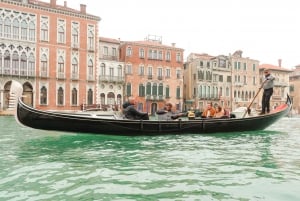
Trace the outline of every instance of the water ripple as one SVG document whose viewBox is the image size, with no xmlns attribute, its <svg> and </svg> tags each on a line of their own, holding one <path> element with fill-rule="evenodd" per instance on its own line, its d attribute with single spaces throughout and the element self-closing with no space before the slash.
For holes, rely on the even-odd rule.
<svg viewBox="0 0 300 201">
<path fill-rule="evenodd" d="M 45 132 L 17 126 L 12 118 L 0 118 L 0 121 L 7 125 L 1 133 L 0 148 L 1 169 L 0 176 L 0 200 L 123 200 L 237 200 L 241 201 L 252 200 L 293 200 L 299 200 L 298 186 L 300 185 L 300 137 L 298 133 L 300 119 L 284 119 L 263 131 L 225 134 L 221 133 L 213 135 L 184 135 L 148 137 L 124 137 L 103 135 L 99 136 L 76 134 L 71 135 L 57 132 Z"/>
</svg>

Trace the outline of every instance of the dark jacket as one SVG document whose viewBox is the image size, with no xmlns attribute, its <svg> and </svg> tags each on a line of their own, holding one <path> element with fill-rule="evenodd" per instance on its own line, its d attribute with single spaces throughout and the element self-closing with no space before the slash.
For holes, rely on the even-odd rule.
<svg viewBox="0 0 300 201">
<path fill-rule="evenodd" d="M 125 117 L 125 118 L 135 120 L 149 120 L 149 118 L 148 113 L 141 112 L 137 111 L 135 107 L 128 102 L 126 102 L 122 105 L 123 107 L 123 113 Z"/>
</svg>

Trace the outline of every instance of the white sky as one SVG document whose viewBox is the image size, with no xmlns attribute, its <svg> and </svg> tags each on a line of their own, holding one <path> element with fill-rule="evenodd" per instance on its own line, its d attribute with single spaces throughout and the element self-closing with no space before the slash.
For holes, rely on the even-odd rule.
<svg viewBox="0 0 300 201">
<path fill-rule="evenodd" d="M 292 68 L 300 63 L 300 21 L 298 0 L 146 0 L 67 0 L 68 6 L 79 10 L 81 4 L 86 4 L 88 13 L 101 17 L 99 28 L 99 34 L 100 36 L 124 40 L 135 41 L 142 40 L 149 35 L 153 35 L 162 36 L 163 44 L 168 45 L 174 42 L 176 46 L 185 50 L 184 59 L 192 52 L 201 53 L 207 53 L 214 56 L 221 55 L 228 55 L 238 50 L 243 50 L 243 57 L 260 60 L 260 64 L 269 64 L 278 65 L 278 59 L 282 59 L 282 66 L 286 68 Z M 64 0 L 58 0 L 57 4 L 63 5 Z"/>
</svg>

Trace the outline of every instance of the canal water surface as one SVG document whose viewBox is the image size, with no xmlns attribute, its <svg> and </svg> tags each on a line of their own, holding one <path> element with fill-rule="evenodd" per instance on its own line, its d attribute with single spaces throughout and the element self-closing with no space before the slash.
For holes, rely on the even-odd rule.
<svg viewBox="0 0 300 201">
<path fill-rule="evenodd" d="M 98 135 L 42 131 L 20 126 L 13 117 L 0 117 L 0 201 L 43 200 L 139 200 L 155 201 L 192 200 L 207 201 L 218 200 L 232 200 L 246 201 L 250 200 L 283 201 L 300 201 L 300 118 L 285 118 L 263 131 L 235 133 L 219 133 L 211 135 L 186 135 L 143 137 L 133 137 Z"/>
</svg>

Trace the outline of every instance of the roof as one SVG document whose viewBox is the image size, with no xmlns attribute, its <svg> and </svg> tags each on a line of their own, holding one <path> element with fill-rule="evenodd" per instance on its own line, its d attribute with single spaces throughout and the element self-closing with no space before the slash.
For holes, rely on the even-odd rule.
<svg viewBox="0 0 300 201">
<path fill-rule="evenodd" d="M 115 43 L 119 44 L 120 42 L 120 40 L 118 39 L 109 38 L 105 37 L 99 37 L 99 40 L 102 42 Z"/>
<path fill-rule="evenodd" d="M 258 66 L 260 70 L 262 70 L 266 69 L 279 71 L 292 72 L 292 70 L 285 68 L 277 66 L 270 64 L 262 64 Z"/>
<path fill-rule="evenodd" d="M 158 47 L 165 48 L 173 48 L 177 49 L 184 50 L 183 48 L 179 48 L 175 46 L 170 45 L 166 45 L 159 43 L 161 42 L 155 41 L 150 41 L 144 40 L 146 41 L 122 41 L 123 45 L 125 43 L 137 45 L 148 46 Z"/>
</svg>

